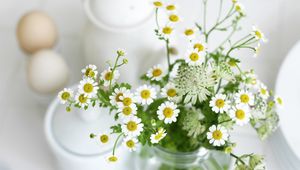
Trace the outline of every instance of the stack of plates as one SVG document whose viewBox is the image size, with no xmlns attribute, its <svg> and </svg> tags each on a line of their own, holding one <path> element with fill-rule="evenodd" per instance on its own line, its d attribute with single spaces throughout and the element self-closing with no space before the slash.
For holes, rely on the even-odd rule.
<svg viewBox="0 0 300 170">
<path fill-rule="evenodd" d="M 280 169 L 289 170 L 296 170 L 300 169 L 300 42 L 298 42 L 293 48 L 286 58 L 283 64 L 279 73 L 276 85 L 276 93 L 281 95 L 284 101 L 284 108 L 278 110 L 280 117 L 280 129 L 275 133 L 270 142 L 272 146 L 272 149 L 281 167 Z"/>
</svg>

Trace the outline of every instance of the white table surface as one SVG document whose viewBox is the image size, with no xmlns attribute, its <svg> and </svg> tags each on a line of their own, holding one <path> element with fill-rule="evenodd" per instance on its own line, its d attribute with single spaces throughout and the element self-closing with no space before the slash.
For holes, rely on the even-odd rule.
<svg viewBox="0 0 300 170">
<path fill-rule="evenodd" d="M 26 78 L 26 61 L 27 56 L 22 53 L 18 47 L 15 35 L 15 26 L 18 19 L 25 11 L 32 9 L 41 9 L 49 13 L 56 20 L 60 33 L 60 38 L 57 50 L 61 52 L 67 61 L 72 71 L 77 74 L 72 74 L 71 80 L 70 84 L 77 81 L 79 70 L 83 65 L 81 45 L 81 36 L 86 20 L 79 0 L 25 0 L 5 0 L 5 5 L 0 6 L 0 78 L 0 108 L 0 170 L 5 169 L 1 164 L 2 162 L 7 169 L 16 170 L 55 170 L 55 159 L 46 142 L 43 132 L 43 120 L 46 109 L 46 105 L 40 104 L 36 96 L 27 85 Z M 277 163 L 278 161 L 273 156 L 272 150 L 268 142 L 261 142 L 256 136 L 254 130 L 247 128 L 242 130 L 238 130 L 238 135 L 234 135 L 233 138 L 239 145 L 236 151 L 239 153 L 250 153 L 255 152 L 266 155 L 267 163 L 270 170 L 281 170 Z M 270 83 L 275 81 L 268 80 Z"/>
</svg>

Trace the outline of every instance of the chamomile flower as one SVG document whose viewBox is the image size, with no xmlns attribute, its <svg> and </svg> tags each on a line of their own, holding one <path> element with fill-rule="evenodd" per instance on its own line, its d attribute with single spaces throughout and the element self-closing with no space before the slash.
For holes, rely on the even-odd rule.
<svg viewBox="0 0 300 170">
<path fill-rule="evenodd" d="M 153 4 L 155 8 L 160 8 L 164 6 L 164 2 L 161 0 L 153 0 L 152 3 Z"/>
<path fill-rule="evenodd" d="M 154 66 L 150 69 L 148 71 L 146 75 L 146 76 L 152 80 L 159 81 L 165 76 L 165 74 L 163 68 L 162 69 L 161 65 L 156 65 Z"/>
<path fill-rule="evenodd" d="M 78 91 L 81 93 L 83 93 L 90 97 L 94 97 L 97 93 L 98 89 L 99 89 L 98 84 L 94 79 L 90 78 L 86 78 L 86 79 L 81 80 L 79 85 L 78 86 Z"/>
<path fill-rule="evenodd" d="M 88 65 L 83 69 L 80 71 L 83 73 L 83 77 L 85 78 L 89 78 L 87 77 L 95 79 L 96 78 L 98 73 L 97 68 L 95 65 L 90 65 L 92 64 Z"/>
<path fill-rule="evenodd" d="M 167 124 L 171 124 L 172 122 L 176 122 L 180 111 L 179 110 L 178 108 L 177 110 L 177 105 L 175 103 L 167 101 L 168 102 L 166 102 L 162 104 L 158 107 L 158 111 L 157 112 L 159 121 L 160 120 L 164 120 L 164 123 Z"/>
<path fill-rule="evenodd" d="M 136 98 L 137 102 L 142 104 L 143 105 L 147 105 L 151 104 L 156 97 L 156 92 L 154 88 L 150 86 L 144 85 L 142 86 L 140 86 L 137 90 L 135 96 L 136 94 Z"/>
<path fill-rule="evenodd" d="M 105 81 L 104 82 L 104 86 L 107 87 L 110 85 L 110 80 L 112 85 L 113 84 L 114 84 L 117 79 L 119 78 L 120 74 L 118 70 L 114 70 L 113 74 L 112 71 L 112 69 L 110 67 L 106 70 L 104 70 L 101 74 L 101 78 L 100 76 L 101 80 Z"/>
<path fill-rule="evenodd" d="M 58 93 L 58 98 L 60 99 L 60 103 L 63 104 L 64 104 L 70 100 L 73 96 L 73 91 L 71 89 L 65 88 L 63 90 Z"/>
<path fill-rule="evenodd" d="M 124 119 L 129 117 L 132 116 L 136 115 L 137 111 L 137 108 L 135 104 L 131 104 L 128 106 L 124 106 L 123 104 L 120 108 L 119 106 L 118 112 L 120 117 Z"/>
<path fill-rule="evenodd" d="M 255 74 L 254 74 L 253 70 L 251 70 L 246 72 L 241 76 L 243 77 L 241 77 L 244 82 L 244 83 L 246 86 L 246 87 L 250 88 L 257 89 L 259 84 L 257 79 L 257 75 Z"/>
<path fill-rule="evenodd" d="M 244 13 L 244 6 L 240 3 L 234 3 L 234 5 L 235 11 L 236 11 L 242 14 Z"/>
<path fill-rule="evenodd" d="M 228 132 L 226 128 L 220 125 L 213 125 L 209 128 L 209 132 L 207 132 L 207 139 L 210 141 L 208 142 L 214 146 L 220 146 L 224 145 L 227 140 L 228 140 Z"/>
<path fill-rule="evenodd" d="M 207 50 L 207 44 L 199 40 L 193 39 L 190 44 L 191 48 L 198 50 L 198 52 L 206 52 Z"/>
<path fill-rule="evenodd" d="M 238 2 L 237 0 L 232 0 L 232 4 L 233 2 L 234 4 Z"/>
<path fill-rule="evenodd" d="M 257 57 L 261 50 L 261 45 L 259 42 L 255 48 L 254 49 L 254 53 L 255 51 L 254 56 L 255 57 Z"/>
<path fill-rule="evenodd" d="M 186 63 L 190 64 L 189 65 L 189 66 L 193 66 L 200 65 L 204 62 L 204 55 L 200 53 L 199 52 L 197 49 L 191 49 L 193 50 L 189 50 L 186 52 L 185 59 Z"/>
<path fill-rule="evenodd" d="M 159 32 L 160 35 L 161 33 L 161 36 L 165 39 L 169 39 L 172 34 L 174 33 L 174 29 L 172 25 L 170 24 L 168 24 L 162 27 L 161 28 Z"/>
<path fill-rule="evenodd" d="M 211 100 L 209 104 L 213 111 L 217 113 L 222 113 L 227 112 L 229 108 L 230 108 L 229 103 L 226 99 L 226 95 L 222 94 L 216 94 Z"/>
<path fill-rule="evenodd" d="M 125 139 L 124 137 L 123 144 L 130 152 L 135 151 L 136 151 L 138 143 L 138 140 L 137 139 L 133 137 L 127 136 Z"/>
<path fill-rule="evenodd" d="M 175 13 L 170 13 L 168 16 L 168 20 L 173 23 L 176 23 L 180 21 L 181 20 L 179 16 Z"/>
<path fill-rule="evenodd" d="M 194 39 L 196 35 L 197 30 L 194 28 L 186 28 L 183 33 L 184 33 L 184 36 L 188 38 L 190 40 Z"/>
<path fill-rule="evenodd" d="M 108 157 L 107 160 L 109 163 L 116 163 L 118 161 L 118 157 L 114 155 L 112 155 Z"/>
<path fill-rule="evenodd" d="M 267 40 L 265 37 L 263 32 L 257 28 L 255 27 L 257 26 L 253 26 L 252 29 L 254 30 L 250 33 L 258 40 L 261 40 L 262 42 L 266 42 Z"/>
<path fill-rule="evenodd" d="M 173 3 L 167 3 L 165 6 L 165 10 L 168 12 L 172 12 L 172 13 L 177 10 L 177 5 Z"/>
<path fill-rule="evenodd" d="M 156 133 L 151 135 L 150 140 L 151 138 L 151 143 L 154 144 L 156 144 L 160 142 L 166 135 L 167 134 L 165 129 L 161 128 Z"/>
<path fill-rule="evenodd" d="M 120 102 L 122 102 L 122 99 L 121 99 L 124 94 L 126 93 L 130 93 L 130 91 L 124 87 L 120 87 L 122 88 L 115 88 L 113 93 L 112 94 L 109 98 L 110 99 L 110 103 L 114 106 L 115 106 Z"/>
<path fill-rule="evenodd" d="M 106 144 L 110 142 L 110 137 L 108 133 L 101 133 L 98 135 L 97 136 L 95 139 L 97 139 L 97 142 L 100 142 L 102 144 Z"/>
<path fill-rule="evenodd" d="M 118 102 L 118 106 L 119 108 L 123 108 L 125 106 L 130 106 L 135 103 L 135 99 L 133 94 L 132 93 L 128 91 L 128 92 L 123 93 L 123 95 L 119 97 L 121 100 L 121 102 Z"/>
<path fill-rule="evenodd" d="M 239 103 L 249 105 L 253 105 L 254 103 L 254 98 L 253 94 L 245 90 L 240 90 L 236 95 L 235 93 L 235 97 L 236 103 Z"/>
<path fill-rule="evenodd" d="M 267 99 L 268 99 L 270 95 L 268 90 L 266 86 L 262 83 L 260 83 L 259 88 L 259 94 L 262 98 L 266 100 Z"/>
<path fill-rule="evenodd" d="M 172 83 L 168 83 L 165 87 L 161 89 L 161 93 L 162 97 L 167 97 L 168 99 L 168 100 L 172 101 L 176 101 L 179 97 L 177 93 L 177 91 L 175 85 Z"/>
<path fill-rule="evenodd" d="M 274 98 L 274 100 L 277 105 L 277 106 L 281 107 L 285 105 L 284 104 L 283 99 L 279 96 L 276 95 Z"/>
<path fill-rule="evenodd" d="M 90 99 L 86 94 L 82 93 L 78 93 L 75 97 L 76 105 L 77 103 L 80 107 L 84 107 L 89 105 L 90 103 Z"/>
<path fill-rule="evenodd" d="M 248 123 L 250 119 L 250 117 L 249 106 L 242 104 L 238 104 L 238 105 L 232 108 L 229 113 L 230 117 L 237 123 L 235 124 L 242 126 Z"/>
<path fill-rule="evenodd" d="M 120 127 L 122 128 L 122 132 L 127 136 L 135 137 L 140 135 L 140 134 L 143 130 L 143 126 L 145 126 L 141 123 L 141 119 L 135 116 L 131 116 L 133 117 L 129 117 L 128 119 L 124 119 L 124 124 Z"/>
</svg>

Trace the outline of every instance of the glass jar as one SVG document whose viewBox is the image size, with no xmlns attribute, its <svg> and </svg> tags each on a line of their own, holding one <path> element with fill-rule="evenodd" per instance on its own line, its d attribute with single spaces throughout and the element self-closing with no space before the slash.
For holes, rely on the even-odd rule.
<svg viewBox="0 0 300 170">
<path fill-rule="evenodd" d="M 227 170 L 232 169 L 232 161 L 229 155 L 227 155 L 224 153 L 215 151 L 211 151 L 204 148 L 200 148 L 193 152 L 173 152 L 169 151 L 164 148 L 160 147 L 156 147 L 152 148 L 146 148 L 142 149 L 141 153 L 135 157 L 136 161 L 136 170 Z"/>
</svg>

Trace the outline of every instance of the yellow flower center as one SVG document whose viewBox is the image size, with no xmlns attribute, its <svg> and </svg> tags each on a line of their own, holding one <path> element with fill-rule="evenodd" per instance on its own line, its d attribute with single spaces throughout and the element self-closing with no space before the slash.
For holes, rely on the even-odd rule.
<svg viewBox="0 0 300 170">
<path fill-rule="evenodd" d="M 242 8 L 240 5 L 236 5 L 235 8 L 236 11 L 241 12 Z"/>
<path fill-rule="evenodd" d="M 239 109 L 237 111 L 236 109 L 235 115 L 237 119 L 242 120 L 245 118 L 245 112 L 243 110 Z"/>
<path fill-rule="evenodd" d="M 178 22 L 179 21 L 179 17 L 177 15 L 173 14 L 169 16 L 169 20 L 173 22 Z"/>
<path fill-rule="evenodd" d="M 89 93 L 93 92 L 94 86 L 92 84 L 88 83 L 86 83 L 83 87 L 84 92 Z"/>
<path fill-rule="evenodd" d="M 137 123 L 133 121 L 129 121 L 127 124 L 127 129 L 130 131 L 136 131 L 137 129 Z"/>
<path fill-rule="evenodd" d="M 171 88 L 173 89 L 168 89 L 167 94 L 169 97 L 175 97 L 177 93 L 175 89 Z"/>
<path fill-rule="evenodd" d="M 103 143 L 107 143 L 109 140 L 109 139 L 108 135 L 101 135 L 100 137 L 100 141 Z"/>
<path fill-rule="evenodd" d="M 163 28 L 162 32 L 165 34 L 171 34 L 173 30 L 171 27 L 167 26 Z"/>
<path fill-rule="evenodd" d="M 192 29 L 186 29 L 184 33 L 186 36 L 189 36 L 194 34 L 194 30 Z"/>
<path fill-rule="evenodd" d="M 87 96 L 86 98 L 84 94 L 81 94 L 78 98 L 79 102 L 82 103 L 86 103 L 87 101 Z"/>
<path fill-rule="evenodd" d="M 212 135 L 215 140 L 219 140 L 222 139 L 223 134 L 222 133 L 220 130 L 215 130 L 212 134 Z"/>
<path fill-rule="evenodd" d="M 162 74 L 162 70 L 160 69 L 154 69 L 152 72 L 153 77 L 158 77 Z"/>
<path fill-rule="evenodd" d="M 132 104 L 132 99 L 128 97 L 127 97 L 123 99 L 123 102 L 124 106 L 130 106 L 128 105 Z"/>
<path fill-rule="evenodd" d="M 196 43 L 197 44 L 193 44 L 195 45 L 193 46 L 195 50 L 196 48 L 199 52 L 204 51 L 204 45 L 200 43 Z"/>
<path fill-rule="evenodd" d="M 62 99 L 64 100 L 68 100 L 70 97 L 70 93 L 68 92 L 63 92 L 61 96 Z"/>
<path fill-rule="evenodd" d="M 88 68 L 87 70 L 86 68 L 85 76 L 90 77 L 94 77 L 95 76 L 95 72 L 90 68 Z"/>
<path fill-rule="evenodd" d="M 171 118 L 173 115 L 173 109 L 168 107 L 166 107 L 163 111 L 164 116 L 167 118 Z"/>
<path fill-rule="evenodd" d="M 255 31 L 255 34 L 258 39 L 261 39 L 262 37 L 262 33 L 259 31 Z"/>
<path fill-rule="evenodd" d="M 261 94 L 266 95 L 267 91 L 266 89 L 262 88 L 261 90 Z"/>
<path fill-rule="evenodd" d="M 189 58 L 193 61 L 195 62 L 195 61 L 199 60 L 199 56 L 200 57 L 196 52 L 195 54 L 194 52 L 190 54 Z"/>
<path fill-rule="evenodd" d="M 115 156 L 112 156 L 108 158 L 108 161 L 111 162 L 117 162 L 118 160 L 119 159 Z"/>
<path fill-rule="evenodd" d="M 163 133 L 157 133 L 159 134 L 155 135 L 154 139 L 155 137 L 155 140 L 159 140 L 163 137 Z"/>
<path fill-rule="evenodd" d="M 278 104 L 282 105 L 283 103 L 282 99 L 279 97 L 275 100 L 277 100 Z"/>
<path fill-rule="evenodd" d="M 223 108 L 225 104 L 225 101 L 222 99 L 217 99 L 215 103 L 215 105 L 219 108 Z"/>
<path fill-rule="evenodd" d="M 159 7 L 163 6 L 163 3 L 159 1 L 155 1 L 154 3 L 153 1 L 154 6 Z"/>
<path fill-rule="evenodd" d="M 124 93 L 118 93 L 115 98 L 115 99 L 117 102 L 121 102 L 122 100 L 119 98 L 124 95 L 122 94 Z"/>
<path fill-rule="evenodd" d="M 129 148 L 134 148 L 135 144 L 133 140 L 129 140 L 126 142 L 126 146 Z"/>
<path fill-rule="evenodd" d="M 107 72 L 104 77 L 105 79 L 105 80 L 109 81 L 112 80 L 113 76 L 112 72 Z"/>
<path fill-rule="evenodd" d="M 176 9 L 176 6 L 174 5 L 170 5 L 166 6 L 166 9 L 170 11 L 172 11 Z"/>
<path fill-rule="evenodd" d="M 151 94 L 150 90 L 144 89 L 146 90 L 142 90 L 141 93 L 140 93 L 142 98 L 144 99 L 148 99 L 149 98 Z"/>
<path fill-rule="evenodd" d="M 129 115 L 132 113 L 132 109 L 129 107 L 124 107 L 122 111 L 124 115 L 128 116 Z"/>
<path fill-rule="evenodd" d="M 248 95 L 246 94 L 242 94 L 240 97 L 241 102 L 244 103 L 248 103 L 250 99 Z"/>
</svg>

